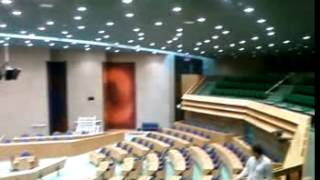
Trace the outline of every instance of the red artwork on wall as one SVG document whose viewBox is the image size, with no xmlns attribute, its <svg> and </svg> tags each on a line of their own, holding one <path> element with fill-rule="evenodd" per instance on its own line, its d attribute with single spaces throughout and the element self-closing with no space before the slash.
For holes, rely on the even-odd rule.
<svg viewBox="0 0 320 180">
<path fill-rule="evenodd" d="M 106 126 L 105 129 L 135 129 L 136 119 L 135 84 L 135 68 L 134 63 L 105 63 L 104 66 L 104 102 L 104 117 Z"/>
</svg>

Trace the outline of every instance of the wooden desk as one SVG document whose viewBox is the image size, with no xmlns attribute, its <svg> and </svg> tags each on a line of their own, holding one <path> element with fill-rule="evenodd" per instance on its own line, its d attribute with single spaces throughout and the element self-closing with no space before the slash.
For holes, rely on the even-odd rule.
<svg viewBox="0 0 320 180">
<path fill-rule="evenodd" d="M 197 162 L 200 167 L 202 171 L 202 175 L 207 175 L 208 173 L 213 171 L 214 167 L 213 163 L 209 155 L 202 149 L 196 146 L 193 146 L 189 148 L 190 155 L 191 155 L 193 159 Z"/>
<path fill-rule="evenodd" d="M 55 141 L 62 140 L 72 140 L 84 138 L 87 138 L 96 136 L 103 135 L 103 133 L 98 133 L 94 134 L 82 134 L 64 135 L 59 135 L 43 136 L 39 136 L 21 137 L 15 137 L 11 140 L 14 142 L 27 142 L 44 141 L 52 141 L 57 140 Z"/>
<path fill-rule="evenodd" d="M 237 174 L 241 172 L 243 169 L 244 168 L 242 164 L 240 159 L 237 156 L 237 155 L 232 152 L 232 151 L 225 147 L 219 144 L 215 143 L 209 145 L 214 148 L 221 159 L 227 166 L 233 174 Z"/>
<path fill-rule="evenodd" d="M 105 146 L 106 150 L 109 150 L 110 152 L 110 156 L 116 160 L 120 162 L 122 162 L 124 158 L 126 158 L 128 156 L 128 152 L 118 147 L 116 147 L 113 145 L 107 145 L 109 146 Z"/>
<path fill-rule="evenodd" d="M 98 166 L 101 162 L 106 160 L 106 156 L 104 154 L 94 151 L 93 151 L 89 153 L 89 157 L 90 163 L 91 163 L 96 166 Z"/>
<path fill-rule="evenodd" d="M 172 149 L 168 151 L 168 157 L 171 162 L 172 162 L 174 170 L 175 174 L 174 172 L 175 175 L 179 175 L 184 171 L 186 170 L 186 163 L 185 159 L 181 153 L 178 150 Z"/>
<path fill-rule="evenodd" d="M 233 143 L 243 151 L 241 152 L 244 152 L 247 156 L 251 156 L 252 154 L 251 146 L 245 142 L 242 138 L 243 137 L 237 136 L 239 137 L 233 137 L 231 142 Z"/>
<path fill-rule="evenodd" d="M 110 180 L 123 180 L 124 177 L 122 176 L 114 176 L 114 177 L 107 179 Z"/>
<path fill-rule="evenodd" d="M 167 179 L 169 180 L 181 180 L 183 178 L 180 176 L 172 176 Z"/>
<path fill-rule="evenodd" d="M 39 163 L 38 162 L 37 158 L 34 156 L 30 156 L 26 157 L 15 157 L 12 163 L 12 169 L 19 171 L 28 170 L 32 169 L 38 166 Z"/>
<path fill-rule="evenodd" d="M 111 178 L 114 174 L 115 170 L 115 166 L 111 167 L 110 168 L 110 163 L 112 162 L 108 161 L 104 161 L 102 162 L 101 162 L 97 168 L 96 173 L 96 178 L 92 178 L 95 179 L 107 179 Z"/>
<path fill-rule="evenodd" d="M 191 144 L 187 141 L 173 136 L 163 133 L 155 132 L 150 133 L 153 134 L 157 136 L 157 137 L 161 137 L 170 139 L 170 140 L 174 141 L 175 145 L 173 146 L 178 149 L 189 146 Z"/>
<path fill-rule="evenodd" d="M 127 146 L 133 149 L 133 153 L 135 156 L 142 157 L 146 155 L 150 150 L 150 149 L 140 144 L 130 141 L 123 141 L 122 143 L 129 145 Z"/>
<path fill-rule="evenodd" d="M 125 131 L 117 131 L 113 132 L 107 132 L 102 135 L 74 140 L 49 141 L 32 142 L 22 143 L 18 143 L 0 144 L 0 160 L 4 160 L 9 157 L 19 155 L 23 151 L 27 151 L 39 158 L 59 157 L 64 156 L 72 156 L 82 154 L 99 148 L 104 146 L 108 144 L 112 144 L 116 142 L 119 142 L 123 140 Z"/>
<path fill-rule="evenodd" d="M 191 143 L 192 145 L 203 146 L 203 145 L 208 143 L 210 142 L 209 139 L 205 138 L 202 137 L 194 134 L 178 130 L 174 129 L 166 128 L 163 129 L 164 132 L 169 132 L 170 130 L 170 132 L 179 134 L 179 137 L 181 137 L 185 135 L 186 136 L 193 139 L 192 143 Z"/>
<path fill-rule="evenodd" d="M 147 166 L 146 174 L 150 176 L 151 175 L 152 175 L 158 170 L 159 166 L 159 158 L 156 153 L 150 153 L 146 156 Z"/>
<path fill-rule="evenodd" d="M 0 180 L 36 180 L 47 175 L 52 173 L 63 168 L 66 160 L 66 157 L 65 157 L 55 160 L 47 165 L 45 166 L 39 166 L 30 170 L 21 171 L 17 172 L 10 173 L 5 175 L 0 175 Z"/>
<path fill-rule="evenodd" d="M 142 176 L 137 179 L 139 180 L 152 180 L 152 176 Z"/>
<path fill-rule="evenodd" d="M 208 175 L 206 176 L 201 177 L 201 180 L 212 180 L 213 176 Z"/>
<path fill-rule="evenodd" d="M 141 139 L 142 140 L 150 143 L 153 144 L 154 148 L 155 151 L 159 152 L 163 152 L 170 148 L 170 145 L 167 144 L 158 140 L 152 139 L 153 138 L 143 137 L 137 137 L 137 139 Z"/>
<path fill-rule="evenodd" d="M 128 157 L 123 160 L 122 169 L 123 176 L 127 176 L 129 172 L 133 170 L 135 163 L 135 159 L 132 157 Z"/>
</svg>

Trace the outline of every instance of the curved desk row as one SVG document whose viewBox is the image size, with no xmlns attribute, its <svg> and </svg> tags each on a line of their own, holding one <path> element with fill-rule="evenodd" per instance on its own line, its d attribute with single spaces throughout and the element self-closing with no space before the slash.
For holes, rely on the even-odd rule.
<svg viewBox="0 0 320 180">
<path fill-rule="evenodd" d="M 147 165 L 146 174 L 149 176 L 153 175 L 159 168 L 160 163 L 158 155 L 155 153 L 149 153 L 146 157 Z"/>
<path fill-rule="evenodd" d="M 198 127 L 184 123 L 179 122 L 175 122 L 174 125 L 177 128 L 192 129 L 190 130 L 197 132 L 195 133 L 202 134 L 204 136 L 205 136 L 212 141 L 217 142 L 223 142 L 231 138 L 233 135 L 229 133 L 225 133 L 216 131 L 203 128 Z"/>
<path fill-rule="evenodd" d="M 197 162 L 200 167 L 202 172 L 201 173 L 202 175 L 206 175 L 214 171 L 214 165 L 210 157 L 204 150 L 199 147 L 195 146 L 193 146 L 189 148 L 189 151 L 193 159 Z"/>
<path fill-rule="evenodd" d="M 172 136 L 164 133 L 154 132 L 149 133 L 157 137 L 158 140 L 160 138 L 165 139 L 169 139 L 174 142 L 174 147 L 179 149 L 185 147 L 189 146 L 191 144 L 188 141 Z"/>
<path fill-rule="evenodd" d="M 172 149 L 168 151 L 168 157 L 171 162 L 172 162 L 174 170 L 174 174 L 176 175 L 180 175 L 182 172 L 186 170 L 186 161 L 182 154 L 177 150 L 173 149 Z"/>
<path fill-rule="evenodd" d="M 152 149 L 158 152 L 164 152 L 170 148 L 170 145 L 167 144 L 158 140 L 152 139 L 153 138 L 143 137 L 138 137 L 136 138 L 138 141 L 141 140 L 144 142 L 152 144 L 155 147 Z"/>
<path fill-rule="evenodd" d="M 112 158 L 120 162 L 122 162 L 124 159 L 125 158 L 128 156 L 128 152 L 118 147 L 116 147 L 113 145 L 107 145 L 109 146 L 105 146 L 104 148 L 109 151 L 110 151 L 111 154 L 110 155 Z"/>
<path fill-rule="evenodd" d="M 10 173 L 4 176 L 0 175 L 0 180 L 15 180 L 19 179 L 28 180 L 36 180 L 54 172 L 59 170 L 63 168 L 66 160 L 66 157 L 64 157 L 56 160 L 45 166 L 39 166 L 33 169 L 29 170 L 21 171 Z"/>
<path fill-rule="evenodd" d="M 122 141 L 122 144 L 125 144 L 129 147 L 127 148 L 131 148 L 133 149 L 132 152 L 135 156 L 140 157 L 142 157 L 146 155 L 150 150 L 149 148 L 135 142 L 129 141 Z"/>
<path fill-rule="evenodd" d="M 240 159 L 239 159 L 237 155 L 232 152 L 232 151 L 225 147 L 219 144 L 215 143 L 209 145 L 214 148 L 219 156 L 222 160 L 227 166 L 233 174 L 237 174 L 241 172 L 244 167 L 243 166 Z"/>
<path fill-rule="evenodd" d="M 210 142 L 209 139 L 205 138 L 202 137 L 194 134 L 182 131 L 174 129 L 166 128 L 165 129 L 164 127 L 163 132 L 167 134 L 172 135 L 179 138 L 184 139 L 183 137 L 186 137 L 193 140 L 191 142 L 192 145 L 203 146 L 203 145 L 208 143 Z"/>
</svg>

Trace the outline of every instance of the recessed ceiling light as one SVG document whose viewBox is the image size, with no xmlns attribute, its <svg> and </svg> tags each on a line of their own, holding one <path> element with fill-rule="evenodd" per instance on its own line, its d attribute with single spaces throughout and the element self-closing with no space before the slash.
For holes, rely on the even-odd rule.
<svg viewBox="0 0 320 180">
<path fill-rule="evenodd" d="M 222 53 L 224 51 L 221 49 L 217 51 L 220 53 Z"/>
<path fill-rule="evenodd" d="M 302 47 L 304 47 L 306 49 L 310 47 L 306 45 Z"/>
<path fill-rule="evenodd" d="M 176 41 L 180 38 L 176 37 L 175 37 L 171 40 Z"/>
<path fill-rule="evenodd" d="M 106 32 L 103 30 L 99 30 L 98 33 L 100 34 L 104 34 Z"/>
<path fill-rule="evenodd" d="M 0 40 L 0 44 L 4 43 L 5 41 L 4 40 Z"/>
<path fill-rule="evenodd" d="M 270 43 L 269 45 L 268 43 L 268 47 L 274 47 L 275 44 L 274 43 Z"/>
<path fill-rule="evenodd" d="M 254 41 L 255 41 L 259 39 L 259 37 L 257 36 L 255 36 L 250 39 Z"/>
<path fill-rule="evenodd" d="M 206 20 L 206 18 L 202 17 L 201 17 L 196 20 L 199 22 L 205 22 Z"/>
<path fill-rule="evenodd" d="M 164 24 L 160 21 L 158 21 L 153 24 L 156 26 L 162 26 Z"/>
<path fill-rule="evenodd" d="M 100 38 L 96 38 L 95 41 L 101 41 L 103 39 Z"/>
<path fill-rule="evenodd" d="M 246 49 L 244 48 L 239 48 L 239 51 L 244 51 Z"/>
<path fill-rule="evenodd" d="M 82 26 L 78 26 L 77 29 L 82 30 L 86 28 L 85 26 L 81 25 Z"/>
<path fill-rule="evenodd" d="M 47 21 L 46 24 L 50 26 L 55 24 L 55 22 L 53 21 Z"/>
<path fill-rule="evenodd" d="M 110 35 L 104 35 L 103 38 L 106 39 L 110 38 Z"/>
<path fill-rule="evenodd" d="M 76 20 L 82 20 L 82 16 L 74 16 L 73 19 Z"/>
<path fill-rule="evenodd" d="M 214 29 L 219 30 L 223 28 L 223 26 L 222 25 L 218 25 L 214 27 L 216 28 Z"/>
<path fill-rule="evenodd" d="M 70 32 L 66 31 L 63 31 L 60 33 L 64 34 L 68 34 Z"/>
<path fill-rule="evenodd" d="M 301 39 L 306 40 L 307 40 L 312 38 L 309 36 L 305 36 Z"/>
<path fill-rule="evenodd" d="M 218 39 L 220 37 L 216 35 L 215 35 L 210 38 L 214 39 Z"/>
<path fill-rule="evenodd" d="M 128 18 L 130 18 L 134 17 L 134 14 L 133 13 L 127 13 L 124 15 Z"/>
<path fill-rule="evenodd" d="M 219 45 L 216 45 L 212 48 L 217 49 L 219 48 Z"/>
<path fill-rule="evenodd" d="M 245 44 L 247 42 L 245 40 L 241 40 L 240 42 L 239 40 L 239 44 Z"/>
<path fill-rule="evenodd" d="M 120 50 L 116 50 L 113 52 L 118 53 L 120 52 Z"/>
<path fill-rule="evenodd" d="M 5 23 L 1 24 L 0 23 L 0 28 L 6 28 L 7 26 L 7 24 L 3 24 Z"/>
<path fill-rule="evenodd" d="M 205 54 L 205 51 L 201 51 L 200 54 Z"/>
<path fill-rule="evenodd" d="M 133 43 L 135 41 L 133 40 L 128 40 L 128 43 Z"/>
<path fill-rule="evenodd" d="M 85 51 L 90 51 L 92 49 L 90 48 L 85 48 Z"/>
<path fill-rule="evenodd" d="M 62 47 L 65 49 L 70 48 L 68 47 L 70 46 L 66 45 Z"/>
<path fill-rule="evenodd" d="M 254 11 L 255 9 L 251 7 L 248 7 L 243 10 L 243 11 L 247 13 L 250 13 Z"/>
<path fill-rule="evenodd" d="M 190 25 L 196 23 L 193 21 L 185 21 L 182 23 Z"/>
<path fill-rule="evenodd" d="M 74 36 L 70 34 L 69 34 L 65 36 L 68 38 L 72 38 Z"/>
<path fill-rule="evenodd" d="M 132 3 L 132 0 L 122 0 L 122 3 L 128 4 Z"/>
<path fill-rule="evenodd" d="M 9 43 L 5 43 L 5 44 L 2 45 L 5 46 L 7 46 L 5 47 L 9 46 Z"/>
<path fill-rule="evenodd" d="M 262 19 L 258 19 L 257 22 L 258 23 L 265 23 L 266 21 L 266 19 L 260 18 Z"/>
<path fill-rule="evenodd" d="M 138 40 L 140 41 L 144 40 L 144 37 L 139 37 Z"/>
<path fill-rule="evenodd" d="M 192 50 L 197 51 L 201 48 L 197 47 L 196 47 Z"/>
<path fill-rule="evenodd" d="M 138 36 L 144 36 L 144 34 L 145 33 L 142 32 L 138 33 Z"/>
<path fill-rule="evenodd" d="M 11 39 L 10 37 L 6 37 L 5 40 L 7 40 L 7 41 Z"/>
<path fill-rule="evenodd" d="M 106 47 L 105 50 L 110 50 L 112 48 L 110 47 Z"/>
<path fill-rule="evenodd" d="M 225 35 L 230 33 L 230 31 L 226 30 L 221 33 Z"/>
<path fill-rule="evenodd" d="M 161 49 L 164 50 L 167 48 L 164 46 L 162 46 Z"/>
<path fill-rule="evenodd" d="M 179 44 L 178 46 L 177 44 L 177 48 L 182 48 L 183 46 L 183 44 Z"/>
<path fill-rule="evenodd" d="M 235 47 L 235 43 L 231 43 L 229 46 L 231 47 Z"/>
<path fill-rule="evenodd" d="M 288 44 L 292 41 L 288 40 L 286 40 L 282 42 L 284 43 L 282 44 Z"/>
<path fill-rule="evenodd" d="M 110 21 L 105 24 L 108 26 L 113 26 L 114 24 L 114 22 Z"/>
<path fill-rule="evenodd" d="M 180 37 L 184 34 L 180 32 L 180 33 L 175 34 L 177 35 L 175 36 Z"/>
<path fill-rule="evenodd" d="M 204 39 L 204 43 L 210 43 L 212 41 L 210 39 L 206 39 L 205 41 Z"/>
<path fill-rule="evenodd" d="M 13 12 L 12 10 L 12 14 L 16 16 L 20 16 L 22 13 L 22 12 L 18 10 L 14 10 Z"/>
<path fill-rule="evenodd" d="M 34 44 L 30 43 L 26 45 L 29 47 L 32 47 L 33 45 Z"/>
<path fill-rule="evenodd" d="M 54 44 L 56 43 L 50 43 L 49 46 L 51 46 L 51 47 L 56 45 Z"/>
<path fill-rule="evenodd" d="M 77 10 L 81 12 L 86 11 L 88 9 L 86 7 L 82 6 L 80 7 L 78 7 Z"/>
<path fill-rule="evenodd" d="M 153 46 L 155 46 L 155 44 L 156 43 L 152 42 L 148 45 Z"/>
<path fill-rule="evenodd" d="M 12 4 L 12 0 L 1 0 L 1 3 L 5 5 L 7 5 Z"/>
<path fill-rule="evenodd" d="M 267 31 L 271 31 L 275 28 L 273 27 L 267 27 L 266 29 Z"/>
<path fill-rule="evenodd" d="M 53 8 L 54 7 L 53 4 L 43 3 L 42 2 L 39 6 L 39 7 L 44 8 Z"/>
<path fill-rule="evenodd" d="M 272 31 L 267 33 L 268 36 L 272 36 L 275 35 L 275 32 Z"/>
<path fill-rule="evenodd" d="M 50 40 L 48 39 L 43 40 L 46 42 L 50 42 Z"/>
<path fill-rule="evenodd" d="M 177 28 L 176 31 L 178 32 L 182 32 L 183 30 L 183 28 Z"/>
<path fill-rule="evenodd" d="M 140 28 L 134 28 L 133 31 L 135 32 L 139 32 L 140 30 Z"/>
<path fill-rule="evenodd" d="M 202 42 L 197 42 L 196 44 L 197 46 L 201 46 L 202 44 Z"/>
<path fill-rule="evenodd" d="M 38 27 L 38 30 L 43 31 L 47 29 L 44 27 Z"/>
<path fill-rule="evenodd" d="M 174 41 L 170 40 L 169 40 L 165 43 L 170 44 Z"/>
<path fill-rule="evenodd" d="M 182 11 L 182 8 L 177 6 L 173 8 L 172 9 L 173 12 L 178 12 Z"/>
<path fill-rule="evenodd" d="M 262 49 L 262 46 L 257 46 L 256 49 L 258 50 Z"/>
<path fill-rule="evenodd" d="M 180 48 L 177 52 L 181 53 L 183 50 L 181 49 Z"/>
<path fill-rule="evenodd" d="M 27 34 L 27 31 L 23 30 L 22 30 L 18 33 L 23 34 Z"/>
<path fill-rule="evenodd" d="M 83 46 L 86 48 L 91 47 L 89 46 L 91 45 L 87 44 Z"/>
<path fill-rule="evenodd" d="M 28 44 L 32 42 L 30 40 L 26 40 L 25 42 L 24 40 L 25 44 Z"/>
</svg>

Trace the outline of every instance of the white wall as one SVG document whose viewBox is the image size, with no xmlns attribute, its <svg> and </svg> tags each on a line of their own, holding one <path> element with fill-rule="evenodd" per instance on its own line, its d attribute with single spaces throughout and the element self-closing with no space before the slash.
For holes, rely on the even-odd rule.
<svg viewBox="0 0 320 180">
<path fill-rule="evenodd" d="M 141 54 L 130 53 L 126 54 L 113 54 L 108 56 L 107 61 L 112 62 L 135 62 L 136 92 L 136 98 L 137 104 L 136 108 L 137 116 L 137 127 L 141 127 L 142 122 L 155 122 L 159 123 L 163 127 L 169 127 L 174 118 L 174 57 L 169 55 L 159 55 Z"/>
<path fill-rule="evenodd" d="M 73 122 L 80 116 L 95 115 L 99 118 L 103 119 L 103 63 L 108 57 L 108 61 L 117 62 L 134 62 L 136 69 L 136 79 L 137 127 L 141 126 L 142 122 L 157 122 L 164 127 L 168 127 L 174 119 L 174 56 L 129 53 L 119 54 L 113 54 L 107 57 L 104 51 L 92 51 L 88 52 L 75 50 L 61 51 L 54 53 L 50 58 L 50 49 L 34 48 L 15 48 L 11 50 L 11 65 L 23 68 L 19 81 L 0 81 L 0 135 L 5 135 L 9 137 L 20 135 L 24 133 L 35 134 L 40 132 L 46 134 L 49 132 L 48 93 L 47 71 L 46 62 L 51 59 L 57 61 L 67 61 L 67 94 L 69 129 L 74 127 Z M 44 124 L 47 126 L 40 128 L 31 128 L 35 124 Z M 86 99 L 92 95 L 95 99 L 92 103 Z M 4 55 L 0 49 L 0 61 Z"/>
<path fill-rule="evenodd" d="M 37 124 L 48 124 L 48 107 L 47 84 L 47 80 L 46 61 L 49 60 L 49 50 L 40 48 L 10 48 L 10 53 L 11 59 L 10 64 L 15 67 L 19 67 L 23 70 L 17 81 L 8 81 L 0 80 L 0 134 L 12 137 L 10 136 L 20 135 L 24 133 L 48 133 L 48 126 L 41 128 L 32 128 L 32 125 Z M 0 52 L 0 66 L 3 62 L 3 50 L 1 47 Z"/>
<path fill-rule="evenodd" d="M 52 60 L 57 61 L 67 61 L 67 109 L 68 125 L 69 129 L 75 128 L 74 122 L 80 116 L 91 116 L 95 115 L 99 119 L 103 120 L 103 97 L 102 74 L 103 70 L 101 65 L 106 58 L 105 51 L 89 51 L 91 52 L 76 50 L 70 50 L 66 51 L 61 51 L 56 55 L 54 56 Z M 88 97 L 93 97 L 96 99 L 93 101 L 88 101 Z"/>
</svg>

